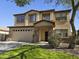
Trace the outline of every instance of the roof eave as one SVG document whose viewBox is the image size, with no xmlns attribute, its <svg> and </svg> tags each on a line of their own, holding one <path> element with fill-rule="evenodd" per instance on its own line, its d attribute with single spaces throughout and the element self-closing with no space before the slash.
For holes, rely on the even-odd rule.
<svg viewBox="0 0 79 59">
<path fill-rule="evenodd" d="M 8 26 L 8 28 L 24 28 L 31 27 L 35 27 L 33 26 Z"/>
<path fill-rule="evenodd" d="M 71 9 L 67 10 L 63 10 L 55 11 L 56 12 L 71 12 Z"/>
</svg>

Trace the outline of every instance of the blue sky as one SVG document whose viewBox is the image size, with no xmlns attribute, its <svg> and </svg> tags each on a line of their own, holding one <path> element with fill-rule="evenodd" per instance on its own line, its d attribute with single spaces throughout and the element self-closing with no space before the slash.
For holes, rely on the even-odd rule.
<svg viewBox="0 0 79 59">
<path fill-rule="evenodd" d="M 13 26 L 14 24 L 14 18 L 13 14 L 22 13 L 27 11 L 31 9 L 42 10 L 46 10 L 51 9 L 62 10 L 66 8 L 62 6 L 61 8 L 61 6 L 57 7 L 52 5 L 53 4 L 43 4 L 45 3 L 41 0 L 38 0 L 34 2 L 33 2 L 29 5 L 22 7 L 20 7 L 16 6 L 14 2 L 10 2 L 6 0 L 0 0 L 0 26 Z M 76 18 L 75 23 L 76 29 L 79 29 L 79 17 L 77 14 L 76 17 L 75 20 Z M 76 13 L 78 14 L 79 12 Z"/>
</svg>

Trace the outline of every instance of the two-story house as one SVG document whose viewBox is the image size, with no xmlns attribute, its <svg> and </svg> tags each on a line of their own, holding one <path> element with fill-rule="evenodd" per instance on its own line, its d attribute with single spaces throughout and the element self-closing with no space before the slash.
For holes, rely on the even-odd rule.
<svg viewBox="0 0 79 59">
<path fill-rule="evenodd" d="M 21 14 L 14 14 L 15 19 L 14 22 L 14 26 L 10 26 L 9 29 L 10 29 L 10 33 L 9 37 L 12 38 L 9 40 L 15 41 L 19 41 L 32 42 L 47 41 L 48 39 L 49 34 L 48 34 L 51 30 L 53 32 L 54 31 L 60 35 L 61 35 L 62 38 L 65 38 L 71 35 L 70 25 L 69 20 L 70 22 L 70 15 L 69 15 L 71 10 L 65 10 L 55 11 L 54 9 L 52 10 L 44 10 L 40 11 L 36 10 L 31 10 Z"/>
</svg>

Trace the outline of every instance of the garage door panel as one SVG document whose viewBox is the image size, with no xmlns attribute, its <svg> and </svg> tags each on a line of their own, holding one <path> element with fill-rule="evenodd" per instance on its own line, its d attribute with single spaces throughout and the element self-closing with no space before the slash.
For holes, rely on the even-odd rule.
<svg viewBox="0 0 79 59">
<path fill-rule="evenodd" d="M 32 42 L 33 40 L 33 31 L 14 31 L 12 34 L 12 40 L 16 41 L 27 42 Z"/>
</svg>

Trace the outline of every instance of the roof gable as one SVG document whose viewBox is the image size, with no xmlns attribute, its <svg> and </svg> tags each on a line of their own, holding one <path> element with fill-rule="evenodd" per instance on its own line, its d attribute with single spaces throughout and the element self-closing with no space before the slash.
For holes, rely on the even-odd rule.
<svg viewBox="0 0 79 59">
<path fill-rule="evenodd" d="M 41 20 L 39 21 L 35 23 L 34 22 L 34 26 L 39 26 L 37 27 L 42 26 L 53 26 L 51 25 L 55 26 L 55 23 L 51 21 L 43 20 Z"/>
</svg>

